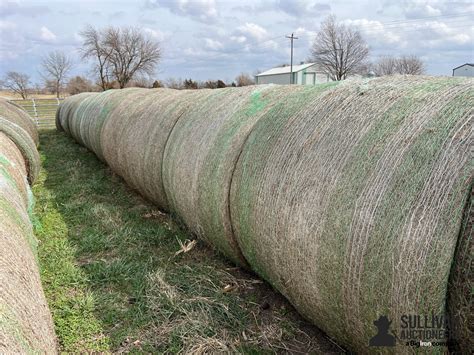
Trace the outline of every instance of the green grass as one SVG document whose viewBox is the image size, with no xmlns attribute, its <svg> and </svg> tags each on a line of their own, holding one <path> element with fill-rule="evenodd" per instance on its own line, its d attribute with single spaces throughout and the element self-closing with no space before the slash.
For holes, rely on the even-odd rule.
<svg viewBox="0 0 474 355">
<path fill-rule="evenodd" d="M 35 232 L 39 239 L 39 259 L 44 288 L 53 316 L 61 350 L 68 352 L 117 351 L 150 352 L 178 352 L 237 351 L 249 353 L 282 351 L 323 352 L 336 352 L 341 350 L 318 330 L 304 322 L 285 300 L 257 278 L 229 264 L 200 241 L 189 251 L 175 254 L 193 239 L 167 215 L 160 212 L 128 187 L 92 154 L 61 133 L 46 131 L 41 133 L 42 173 L 33 190 L 36 198 L 35 217 Z"/>
</svg>

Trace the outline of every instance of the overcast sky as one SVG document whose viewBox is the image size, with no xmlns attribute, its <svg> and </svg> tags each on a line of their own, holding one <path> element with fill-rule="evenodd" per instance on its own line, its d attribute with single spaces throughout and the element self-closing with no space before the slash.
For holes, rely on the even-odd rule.
<svg viewBox="0 0 474 355">
<path fill-rule="evenodd" d="M 347 1 L 279 0 L 241 0 L 237 1 L 217 0 L 116 0 L 112 1 L 88 0 L 41 1 L 27 0 L 22 1 L 0 0 L 0 76 L 10 70 L 27 72 L 35 82 L 39 80 L 38 69 L 41 56 L 50 51 L 60 49 L 71 55 L 75 62 L 74 74 L 87 74 L 90 63 L 81 62 L 76 51 L 82 42 L 78 33 L 87 23 L 99 27 L 110 25 L 138 26 L 162 43 L 163 57 L 155 76 L 160 79 L 175 77 L 199 79 L 222 79 L 231 82 L 239 72 L 253 73 L 257 70 L 264 70 L 289 61 L 289 42 L 284 36 L 293 32 L 300 38 L 295 43 L 295 62 L 307 60 L 312 40 L 323 19 L 333 13 L 339 20 L 359 27 L 370 47 L 373 61 L 380 55 L 416 54 L 426 62 L 428 74 L 437 75 L 451 75 L 453 68 L 461 64 L 474 61 L 474 1 L 372 0 Z"/>
</svg>

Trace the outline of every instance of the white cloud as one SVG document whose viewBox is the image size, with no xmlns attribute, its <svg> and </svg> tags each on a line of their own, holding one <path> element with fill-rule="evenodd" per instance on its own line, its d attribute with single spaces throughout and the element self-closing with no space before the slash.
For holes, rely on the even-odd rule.
<svg viewBox="0 0 474 355">
<path fill-rule="evenodd" d="M 23 5 L 20 1 L 16 0 L 2 0 L 0 3 L 0 17 L 4 17 L 16 15 L 17 16 L 31 16 L 35 17 L 41 14 L 48 12 L 49 10 L 48 6 L 38 5 Z"/>
<path fill-rule="evenodd" d="M 145 8 L 154 9 L 160 7 L 168 8 L 172 12 L 176 14 L 184 16 L 189 16 L 198 19 L 202 21 L 206 21 L 217 17 L 218 13 L 216 2 L 215 0 L 181 0 L 169 1 L 151 0 L 147 0 L 145 4 Z"/>
<path fill-rule="evenodd" d="M 363 36 L 366 40 L 369 45 L 377 47 L 393 47 L 395 45 L 402 47 L 406 45 L 406 44 L 401 35 L 387 27 L 379 21 L 366 19 L 345 20 L 343 23 L 349 26 L 353 26 L 358 29 L 359 29 Z"/>
<path fill-rule="evenodd" d="M 407 18 L 415 18 L 437 16 L 442 15 L 442 11 L 439 7 L 441 4 L 437 1 L 415 0 L 404 0 L 403 3 L 403 10 Z"/>
<path fill-rule="evenodd" d="M 231 36 L 230 39 L 235 42 L 239 43 L 243 43 L 246 42 L 247 38 L 244 36 Z"/>
<path fill-rule="evenodd" d="M 314 31 L 305 29 L 307 28 L 302 27 L 298 27 L 294 32 L 295 36 L 300 38 L 304 41 L 305 41 L 304 45 L 310 47 L 311 47 L 314 40 L 318 32 Z"/>
<path fill-rule="evenodd" d="M 17 58 L 19 55 L 19 50 L 22 42 L 22 38 L 18 36 L 17 31 L 17 25 L 12 22 L 0 20 L 0 38 L 2 38 L 2 41 L 0 41 L 0 60 L 11 60 Z"/>
<path fill-rule="evenodd" d="M 317 1 L 311 0 L 279 0 L 272 5 L 278 10 L 283 12 L 289 15 L 297 17 L 303 16 L 314 15 L 320 15 L 323 13 L 328 13 L 331 9 L 331 5 Z"/>
<path fill-rule="evenodd" d="M 143 31 L 147 34 L 152 38 L 157 41 L 161 42 L 168 38 L 171 34 L 170 33 L 165 31 L 165 32 L 159 30 L 155 30 L 150 28 L 143 28 Z"/>
<path fill-rule="evenodd" d="M 52 42 L 56 40 L 57 38 L 56 34 L 55 34 L 45 26 L 42 26 L 40 30 L 40 39 L 47 42 Z"/>
<path fill-rule="evenodd" d="M 220 41 L 211 39 L 212 38 L 205 38 L 205 48 L 211 50 L 219 50 L 224 48 L 224 46 Z"/>
<path fill-rule="evenodd" d="M 457 46 L 465 47 L 472 50 L 472 43 L 474 40 L 474 26 L 470 26 L 469 30 L 460 31 L 454 24 L 440 21 L 426 21 L 428 22 L 421 23 L 414 26 L 415 31 L 411 35 L 412 41 L 417 42 L 421 48 L 428 48 L 432 49 L 437 48 L 441 49 L 444 48 L 449 48 Z"/>
<path fill-rule="evenodd" d="M 246 23 L 246 24 L 237 28 L 238 32 L 239 32 L 247 37 L 250 37 L 255 40 L 262 41 L 260 40 L 265 40 L 268 36 L 268 31 L 262 27 L 256 24 L 252 23 Z"/>
</svg>

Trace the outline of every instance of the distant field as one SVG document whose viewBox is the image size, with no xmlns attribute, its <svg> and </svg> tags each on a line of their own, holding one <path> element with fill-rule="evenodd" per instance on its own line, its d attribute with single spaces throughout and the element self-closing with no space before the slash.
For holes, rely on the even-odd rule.
<svg viewBox="0 0 474 355">
<path fill-rule="evenodd" d="M 0 97 L 6 99 L 22 99 L 21 96 L 10 91 L 4 90 L 0 90 Z M 27 97 L 30 99 L 32 98 L 37 99 L 55 99 L 57 95 L 53 94 L 31 94 Z M 68 94 L 62 94 L 61 97 L 62 98 L 69 96 Z"/>
<path fill-rule="evenodd" d="M 55 128 L 55 116 L 58 106 L 62 99 L 58 100 L 56 98 L 42 99 L 28 99 L 24 100 L 18 99 L 10 99 L 10 101 L 20 106 L 32 116 L 35 120 L 40 128 L 44 129 Z"/>
</svg>

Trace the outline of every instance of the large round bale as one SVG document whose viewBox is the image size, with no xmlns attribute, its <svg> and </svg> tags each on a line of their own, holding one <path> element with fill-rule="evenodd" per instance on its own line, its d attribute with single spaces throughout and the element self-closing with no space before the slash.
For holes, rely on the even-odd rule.
<svg viewBox="0 0 474 355">
<path fill-rule="evenodd" d="M 31 171 L 32 167 L 39 166 L 39 160 L 33 139 L 18 123 L 14 118 L 10 121 L 4 117 L 0 117 L 0 296 L 0 353 L 56 353 L 56 343 L 52 319 L 43 292 L 40 280 L 38 267 L 36 263 L 36 240 L 34 236 L 29 214 L 32 208 L 33 199 L 27 177 L 33 182 L 36 175 Z M 25 154 L 31 150 L 35 150 L 36 154 Z"/>
<path fill-rule="evenodd" d="M 97 93 L 86 92 L 71 96 L 66 99 L 61 103 L 56 112 L 55 121 L 56 127 L 58 131 L 64 131 L 69 134 L 70 134 L 69 126 L 69 122 L 75 110 L 80 102 L 85 99 L 91 96 L 98 95 Z"/>
<path fill-rule="evenodd" d="M 125 181 L 164 210 L 168 210 L 168 202 L 164 190 L 162 180 L 162 162 L 165 148 L 170 134 L 176 123 L 196 100 L 208 90 L 191 90 L 181 91 L 166 89 L 157 89 L 144 91 L 132 95 L 128 94 L 126 99 L 116 105 L 105 124 L 100 139 L 105 160 L 116 173 L 123 177 Z"/>
<path fill-rule="evenodd" d="M 10 122 L 20 127 L 27 132 L 29 136 L 33 139 L 35 145 L 38 145 L 39 139 L 36 125 L 34 121 L 30 115 L 19 106 L 15 104 L 4 99 L 0 99 L 0 116 L 7 117 Z"/>
<path fill-rule="evenodd" d="M 119 90 L 109 90 L 98 95 L 90 96 L 79 102 L 74 104 L 76 106 L 69 120 L 69 132 L 78 142 L 91 150 L 104 162 L 100 139 L 103 125 L 108 118 L 111 117 L 111 113 L 118 104 L 124 101 L 133 106 L 133 95 L 148 90 L 139 88 L 130 88 Z"/>
<path fill-rule="evenodd" d="M 177 122 L 166 145 L 163 167 L 163 180 L 166 193 L 173 212 L 181 218 L 191 231 L 219 250 L 236 263 L 246 265 L 233 234 L 229 209 L 229 194 L 234 168 L 243 146 L 254 125 L 263 117 L 276 114 L 283 114 L 283 105 L 289 113 L 303 103 L 306 98 L 319 95 L 322 89 L 299 86 L 255 86 L 238 89 L 231 88 L 211 91 L 205 94 L 198 102 L 194 101 L 192 105 Z"/>
<path fill-rule="evenodd" d="M 230 209 L 234 234 L 245 258 L 253 269 L 287 297 L 300 312 L 341 343 L 356 351 L 369 352 L 369 340 L 378 333 L 374 323 L 383 315 L 393 323 L 387 323 L 398 339 L 396 348 L 378 348 L 385 351 L 411 352 L 401 337 L 401 315 L 431 316 L 444 314 L 447 297 L 448 279 L 463 218 L 463 207 L 471 190 L 473 171 L 473 117 L 474 91 L 471 80 L 422 77 L 385 77 L 362 83 L 342 84 L 302 103 L 291 115 L 269 114 L 259 120 L 246 142 L 233 175 L 230 198 Z M 473 266 L 464 264 L 461 269 Z"/>
<path fill-rule="evenodd" d="M 448 289 L 448 311 L 452 328 L 452 338 L 455 340 L 452 347 L 453 353 L 468 354 L 474 349 L 474 232 L 473 228 L 474 222 L 474 187 L 471 185 L 471 192 L 465 210 L 460 235 L 450 276 L 450 283 Z"/>
</svg>

